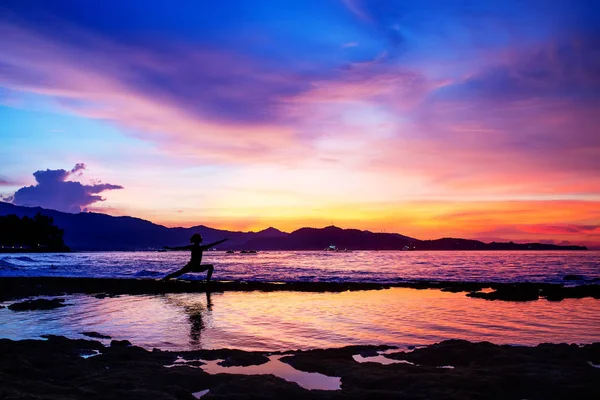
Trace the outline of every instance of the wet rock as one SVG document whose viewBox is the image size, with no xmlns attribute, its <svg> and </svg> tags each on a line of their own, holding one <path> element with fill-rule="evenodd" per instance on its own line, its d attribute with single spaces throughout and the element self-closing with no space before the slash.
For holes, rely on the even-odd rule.
<svg viewBox="0 0 600 400">
<path fill-rule="evenodd" d="M 238 366 L 242 366 L 261 365 L 268 362 L 269 360 L 267 357 L 261 354 L 241 352 L 229 356 L 222 361 L 217 363 L 220 365 L 226 367 Z"/>
<path fill-rule="evenodd" d="M 376 350 L 377 346 L 353 346 L 337 349 L 326 349 L 287 353 L 287 362 L 298 369 L 342 377 L 342 390 L 334 391 L 306 390 L 294 383 L 269 375 L 248 376 L 231 374 L 210 375 L 197 368 L 167 368 L 179 355 L 191 361 L 199 352 L 213 359 L 251 352 L 227 349 L 214 351 L 186 352 L 149 351 L 136 347 L 105 347 L 98 342 L 49 336 L 47 341 L 32 340 L 18 341 L 0 339 L 0 399 L 109 399 L 142 398 L 146 400 L 193 399 L 192 393 L 210 388 L 207 397 L 225 399 L 362 399 L 367 398 L 390 399 L 557 399 L 570 398 L 593 399 L 600 398 L 600 388 L 596 383 L 600 377 L 600 369 L 590 367 L 589 362 L 600 363 L 600 343 L 592 345 L 543 344 L 535 347 L 498 346 L 490 343 L 472 343 L 458 340 L 448 341 L 409 352 L 397 352 L 386 357 L 409 360 L 420 365 L 356 363 L 351 355 Z M 98 349 L 102 354 L 88 359 L 80 358 L 81 349 Z M 455 369 L 435 368 L 443 365 L 455 365 Z"/>
<path fill-rule="evenodd" d="M 219 349 L 215 350 L 201 350 L 195 351 L 174 353 L 185 359 L 221 360 L 218 364 L 225 367 L 261 365 L 269 361 L 268 357 L 261 352 L 250 352 L 234 349 Z"/>
<path fill-rule="evenodd" d="M 484 288 L 481 284 L 477 283 L 464 282 L 464 283 L 459 282 L 455 283 L 442 283 L 441 291 L 454 293 L 461 292 L 476 292 L 480 291 Z"/>
<path fill-rule="evenodd" d="M 81 333 L 82 335 L 94 338 L 105 339 L 111 339 L 111 336 L 100 334 L 101 333 L 90 331 L 92 332 L 83 332 Z"/>
<path fill-rule="evenodd" d="M 186 362 L 184 365 L 196 367 L 199 367 L 206 364 L 206 363 L 203 362 L 198 360 L 194 360 L 192 361 Z"/>
<path fill-rule="evenodd" d="M 63 307 L 65 308 L 64 299 L 36 299 L 34 300 L 29 300 L 9 305 L 8 308 L 13 311 L 21 311 L 44 310 L 48 310 Z"/>
<path fill-rule="evenodd" d="M 213 281 L 208 285 L 202 281 L 191 281 L 175 280 L 165 281 L 152 279 L 86 278 L 41 277 L 0 277 L 0 301 L 33 296 L 60 296 L 66 294 L 83 293 L 93 295 L 99 298 L 110 297 L 126 294 L 153 294 L 240 291 L 258 291 L 269 292 L 274 291 L 329 292 L 335 293 L 349 291 L 386 289 L 390 287 L 401 287 L 419 289 L 436 289 L 451 292 L 470 292 L 468 296 L 495 300 L 518 301 L 528 301 L 535 300 L 548 293 L 551 299 L 591 297 L 600 298 L 600 285 L 594 284 L 584 290 L 573 287 L 565 288 L 561 285 L 538 283 L 524 283 L 510 284 L 506 283 L 414 281 L 397 282 L 393 284 L 336 282 L 295 282 L 279 283 L 234 281 L 230 282 Z M 495 289 L 493 293 L 483 293 L 479 290 L 489 287 Z"/>
<path fill-rule="evenodd" d="M 584 276 L 575 274 L 568 274 L 563 277 L 563 280 L 568 281 L 577 281 L 584 280 L 585 278 Z"/>
<path fill-rule="evenodd" d="M 373 349 L 369 349 L 360 352 L 359 355 L 366 358 L 369 357 L 374 357 L 378 355 L 379 355 L 379 351 Z"/>
<path fill-rule="evenodd" d="M 544 288 L 540 291 L 540 295 L 551 301 L 560 301 L 566 298 L 581 298 L 590 297 L 600 299 L 600 285 L 581 285 L 570 287 L 556 286 L 551 286 Z"/>
<path fill-rule="evenodd" d="M 318 372 L 330 376 L 342 376 L 348 368 L 354 368 L 354 364 L 359 364 L 354 360 L 353 356 L 357 354 L 375 352 L 393 349 L 393 347 L 387 346 L 345 346 L 345 347 L 334 349 L 320 349 L 294 352 L 280 359 L 280 361 L 290 364 L 295 368 L 308 372 Z M 378 364 L 375 368 L 379 367 Z"/>
<path fill-rule="evenodd" d="M 494 398 L 533 399 L 594 398 L 600 394 L 600 389 L 592 385 L 594 372 L 584 361 L 595 357 L 600 349 L 600 344 L 581 346 L 562 344 L 551 344 L 529 347 L 500 346 L 485 342 L 475 343 L 459 340 L 451 340 L 409 352 L 386 354 L 388 358 L 410 361 L 418 365 L 413 366 L 404 364 L 378 365 L 371 363 L 350 365 L 344 361 L 344 353 L 333 350 L 318 350 L 298 353 L 286 357 L 286 362 L 298 369 L 309 372 L 317 372 L 329 375 L 336 374 L 342 377 L 342 394 L 362 394 L 365 398 L 385 393 L 384 397 L 411 399 L 447 398 L 452 399 L 477 399 Z M 454 365 L 455 369 L 439 368 L 447 365 Z M 600 377 L 600 373 L 596 373 L 596 379 Z"/>
<path fill-rule="evenodd" d="M 480 298 L 488 300 L 521 301 L 534 301 L 539 299 L 540 295 L 540 289 L 535 285 L 507 285 L 503 286 L 497 287 L 495 291 L 487 293 L 485 292 L 472 292 L 467 294 L 468 297 L 476 298 Z"/>
</svg>

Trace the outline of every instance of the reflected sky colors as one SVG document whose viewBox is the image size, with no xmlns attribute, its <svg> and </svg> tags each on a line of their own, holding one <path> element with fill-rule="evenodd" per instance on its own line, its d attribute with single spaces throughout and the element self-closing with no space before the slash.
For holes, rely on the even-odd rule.
<svg viewBox="0 0 600 400">
<path fill-rule="evenodd" d="M 394 288 L 386 290 L 328 293 L 280 292 L 240 292 L 181 294 L 170 294 L 162 296 L 124 296 L 100 299 L 84 295 L 67 296 L 67 307 L 52 310 L 17 313 L 7 309 L 0 309 L 0 337 L 13 339 L 36 338 L 43 334 L 63 335 L 73 338 L 83 338 L 81 332 L 94 331 L 120 339 L 125 339 L 144 347 L 177 350 L 231 348 L 262 351 L 339 347 L 357 344 L 385 344 L 403 347 L 429 344 L 448 339 L 484 340 L 499 344 L 535 345 L 546 342 L 587 343 L 597 342 L 600 338 L 598 322 L 600 303 L 592 298 L 568 299 L 558 302 L 542 300 L 531 302 L 506 302 L 467 298 L 464 293 L 451 293 L 439 291 Z"/>
<path fill-rule="evenodd" d="M 326 225 L 393 231 L 420 238 L 455 236 L 485 239 L 565 241 L 594 245 L 600 242 L 600 60 L 600 8 L 593 0 L 420 1 L 302 0 L 227 1 L 222 4 L 202 1 L 104 2 L 7 0 L 0 5 L 0 193 L 8 197 L 21 187 L 34 184 L 33 171 L 49 169 L 69 169 L 81 161 L 89 167 L 84 175 L 69 178 L 87 184 L 100 181 L 125 187 L 103 193 L 106 201 L 94 203 L 88 209 L 116 215 L 134 215 L 172 226 L 204 224 L 220 228 L 259 229 L 273 225 L 285 230 Z"/>
</svg>

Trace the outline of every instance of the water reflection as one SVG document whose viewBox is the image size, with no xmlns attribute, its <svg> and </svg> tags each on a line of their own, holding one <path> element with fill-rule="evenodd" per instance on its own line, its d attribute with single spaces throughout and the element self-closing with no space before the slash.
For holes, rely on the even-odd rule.
<svg viewBox="0 0 600 400">
<path fill-rule="evenodd" d="M 195 297 L 203 294 L 195 295 L 191 298 L 178 296 L 165 296 L 167 302 L 174 305 L 182 308 L 187 316 L 190 325 L 189 342 L 192 349 L 202 349 L 202 332 L 210 323 L 213 305 L 211 292 L 208 290 L 205 294 L 206 300 L 203 302 Z"/>
<path fill-rule="evenodd" d="M 301 371 L 296 369 L 290 365 L 281 361 L 282 355 L 269 356 L 269 362 L 260 365 L 244 366 L 235 366 L 225 367 L 218 364 L 223 360 L 201 360 L 204 364 L 199 367 L 210 374 L 218 374 L 222 373 L 229 374 L 258 375 L 274 375 L 290 382 L 294 382 L 303 387 L 310 390 L 341 390 L 341 378 L 329 376 L 318 373 Z"/>
<path fill-rule="evenodd" d="M 37 339 L 43 334 L 62 335 L 73 338 L 85 338 L 80 332 L 100 332 L 118 340 L 126 339 L 147 349 L 184 350 L 231 348 L 266 351 L 337 347 L 362 344 L 385 344 L 394 346 L 423 345 L 447 339 L 486 340 L 494 343 L 535 345 L 544 342 L 592 343 L 600 340 L 600 301 L 592 298 L 568 299 L 558 302 L 542 300 L 523 303 L 489 301 L 469 298 L 462 293 L 396 288 L 387 290 L 334 293 L 271 292 L 234 292 L 199 294 L 171 294 L 160 296 L 124 296 L 100 299 L 83 295 L 65 296 L 67 306 L 54 310 L 17 313 L 7 309 L 0 309 L 0 338 L 21 339 Z"/>
</svg>

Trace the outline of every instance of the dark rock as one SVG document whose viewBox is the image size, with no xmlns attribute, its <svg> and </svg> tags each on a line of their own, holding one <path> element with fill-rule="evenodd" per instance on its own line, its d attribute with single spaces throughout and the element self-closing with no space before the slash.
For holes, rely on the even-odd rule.
<svg viewBox="0 0 600 400">
<path fill-rule="evenodd" d="M 207 360 L 252 353 L 227 349 L 175 353 L 164 351 L 150 352 L 135 346 L 106 348 L 96 341 L 73 340 L 49 335 L 47 341 L 32 340 L 14 341 L 0 338 L 0 399 L 104 399 L 143 398 L 147 400 L 193 399 L 191 393 L 210 388 L 210 397 L 225 399 L 362 399 L 366 398 L 389 399 L 465 399 L 469 400 L 492 399 L 561 399 L 565 398 L 592 399 L 600 398 L 600 387 L 596 383 L 600 377 L 600 370 L 590 366 L 588 362 L 600 363 L 600 343 L 583 346 L 560 344 L 544 344 L 534 347 L 499 346 L 489 343 L 474 343 L 458 340 L 447 341 L 410 352 L 402 352 L 386 355 L 391 358 L 409 360 L 419 365 L 396 364 L 356 363 L 351 355 L 376 350 L 379 346 L 350 346 L 338 349 L 325 349 L 286 353 L 286 362 L 298 369 L 341 377 L 343 390 L 335 391 L 306 390 L 294 383 L 269 375 L 250 376 L 230 374 L 210 375 L 197 368 L 165 368 L 179 355 L 189 360 L 202 353 Z M 99 349 L 100 355 L 83 360 L 79 354 Z M 455 369 L 435 368 L 442 365 L 454 365 Z"/>
<path fill-rule="evenodd" d="M 192 361 L 186 362 L 184 365 L 196 367 L 199 367 L 206 364 L 206 363 L 203 362 L 198 360 L 194 360 Z"/>
<path fill-rule="evenodd" d="M 111 336 L 101 334 L 97 332 L 93 332 L 93 331 L 91 332 L 83 332 L 81 333 L 82 335 L 94 338 L 105 339 L 111 339 Z"/>
<path fill-rule="evenodd" d="M 4 306 L 0 306 L 0 310 L 1 309 L 7 308 Z"/>
<path fill-rule="evenodd" d="M 600 388 L 594 386 L 592 375 L 600 378 L 600 374 L 583 361 L 594 358 L 600 350 L 600 344 L 588 345 L 581 348 L 575 345 L 541 345 L 537 347 L 526 347 L 500 346 L 485 342 L 475 343 L 458 340 L 451 340 L 409 352 L 386 354 L 388 358 L 410 361 L 418 365 L 397 364 L 387 365 L 348 363 L 343 352 L 335 349 L 301 352 L 285 357 L 285 361 L 300 370 L 342 377 L 342 394 L 361 393 L 366 398 L 381 393 L 387 393 L 382 397 L 409 399 L 450 398 L 455 399 L 515 398 L 553 399 L 570 398 L 595 398 L 600 392 Z M 455 369 L 442 369 L 437 367 L 451 364 Z"/>
<path fill-rule="evenodd" d="M 226 282 L 212 281 L 209 286 L 200 281 L 184 281 L 178 280 L 164 281 L 152 279 L 88 278 L 42 277 L 0 277 L 0 301 L 33 296 L 59 296 L 64 294 L 83 293 L 94 295 L 99 298 L 129 294 L 193 293 L 210 291 L 214 292 L 237 291 L 264 291 L 331 292 L 335 293 L 348 291 L 369 290 L 380 290 L 392 287 L 401 287 L 419 289 L 437 289 L 451 292 L 470 291 L 468 296 L 495 300 L 518 301 L 527 301 L 536 300 L 541 296 L 553 300 L 588 297 L 600 298 L 600 285 L 596 284 L 565 288 L 560 284 L 528 283 L 509 284 L 505 283 L 463 282 L 407 281 L 390 284 L 346 282 L 298 282 L 272 283 L 251 281 L 247 282 L 236 281 Z M 493 293 L 483 293 L 478 290 L 488 287 L 495 289 Z"/>
<path fill-rule="evenodd" d="M 218 349 L 216 350 L 201 350 L 186 352 L 174 353 L 186 359 L 220 360 L 222 360 L 218 364 L 225 367 L 238 366 L 243 366 L 262 365 L 270 360 L 261 352 L 250 352 L 234 349 Z"/>
<path fill-rule="evenodd" d="M 269 360 L 267 357 L 261 354 L 241 352 L 238 354 L 233 354 L 229 356 L 222 361 L 217 363 L 220 365 L 226 367 L 238 366 L 242 366 L 261 365 L 268 362 Z"/>
<path fill-rule="evenodd" d="M 9 305 L 8 308 L 13 311 L 20 311 L 43 310 L 48 310 L 63 307 L 65 308 L 64 299 L 50 299 L 52 300 L 44 299 L 37 299 L 33 300 L 29 300 Z"/>
<path fill-rule="evenodd" d="M 369 350 L 365 350 L 359 353 L 361 357 L 373 357 L 379 355 L 379 351 L 372 349 L 367 349 Z"/>
<path fill-rule="evenodd" d="M 477 292 L 482 290 L 483 286 L 479 283 L 463 282 L 458 282 L 454 283 L 442 283 L 441 286 L 443 286 L 440 291 L 457 293 L 458 292 Z"/>
<path fill-rule="evenodd" d="M 557 286 L 549 286 L 542 289 L 541 288 L 540 295 L 551 301 L 560 301 L 566 298 L 581 298 L 590 297 L 600 299 L 600 285 L 580 285 L 578 286 L 569 287 Z"/>
<path fill-rule="evenodd" d="M 131 342 L 130 342 L 127 340 L 112 340 L 110 344 L 111 347 L 127 347 L 132 346 Z"/>
<path fill-rule="evenodd" d="M 506 285 L 497 287 L 495 291 L 487 293 L 483 292 L 472 292 L 467 294 L 468 297 L 479 298 L 490 300 L 519 301 L 534 301 L 539 299 L 540 293 L 540 289 L 535 285 Z"/>
<path fill-rule="evenodd" d="M 577 281 L 584 280 L 585 278 L 584 276 L 575 274 L 568 274 L 563 277 L 563 280 L 568 281 Z"/>
</svg>

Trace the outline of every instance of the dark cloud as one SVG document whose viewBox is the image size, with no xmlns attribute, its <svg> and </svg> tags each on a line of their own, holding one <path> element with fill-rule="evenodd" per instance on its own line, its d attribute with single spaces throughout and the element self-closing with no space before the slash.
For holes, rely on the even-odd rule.
<svg viewBox="0 0 600 400">
<path fill-rule="evenodd" d="M 68 181 L 69 176 L 75 174 L 80 175 L 85 168 L 84 163 L 77 163 L 74 168 L 69 171 L 63 169 L 51 170 L 50 169 L 37 171 L 33 174 L 38 184 L 24 187 L 16 191 L 12 198 L 12 202 L 17 205 L 26 206 L 38 206 L 66 212 L 79 212 L 86 207 L 96 202 L 105 201 L 99 194 L 107 190 L 122 189 L 123 187 L 118 185 L 97 183 L 99 184 L 85 185 L 75 181 Z"/>
<path fill-rule="evenodd" d="M 79 173 L 77 174 L 80 175 L 84 172 L 81 172 L 86 169 L 86 165 L 83 163 L 77 163 L 71 171 L 71 174 Z"/>
</svg>

